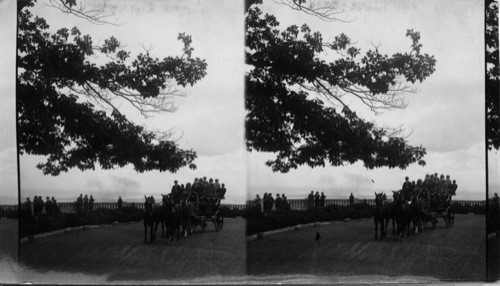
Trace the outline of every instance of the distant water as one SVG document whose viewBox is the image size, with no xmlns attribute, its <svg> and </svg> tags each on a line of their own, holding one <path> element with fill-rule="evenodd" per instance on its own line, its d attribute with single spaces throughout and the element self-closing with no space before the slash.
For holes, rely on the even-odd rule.
<svg viewBox="0 0 500 286">
<path fill-rule="evenodd" d="M 230 204 L 244 204 L 246 200 L 250 200 L 254 199 L 256 194 L 259 194 L 261 198 L 265 192 L 272 193 L 274 198 L 277 193 L 286 195 L 288 199 L 306 199 L 311 190 L 320 192 L 324 192 L 327 199 L 348 199 L 351 191 L 341 190 L 336 190 L 329 188 L 294 189 L 286 188 L 260 188 L 256 189 L 249 189 L 248 195 L 241 194 L 227 195 L 223 203 Z M 60 202 L 74 202 L 80 193 L 78 192 L 58 190 L 27 190 L 21 192 L 21 201 L 25 201 L 26 197 L 32 198 L 36 195 L 54 197 Z M 93 196 L 96 202 L 112 202 L 116 201 L 121 194 L 123 200 L 127 202 L 144 202 L 144 193 L 129 193 L 123 194 L 113 191 L 103 191 L 98 193 L 86 193 Z M 457 195 L 452 199 L 457 200 L 484 200 L 486 196 L 484 191 L 470 192 L 464 191 L 459 189 Z M 0 194 L 0 204 L 14 205 L 18 203 L 17 192 L 13 194 Z M 358 190 L 352 192 L 356 199 L 371 199 L 375 197 L 372 191 L 370 192 Z M 500 186 L 490 186 L 489 195 L 491 197 L 496 193 L 500 194 Z M 162 195 L 154 193 L 149 195 L 153 195 L 159 199 Z M 391 193 L 391 191 L 383 190 L 379 190 L 387 193 Z M 82 194 L 85 195 L 84 191 Z"/>
<path fill-rule="evenodd" d="M 96 202 L 116 202 L 121 195 L 123 202 L 144 202 L 144 195 L 148 196 L 153 195 L 159 201 L 161 197 L 161 193 L 134 193 L 130 192 L 122 193 L 114 191 L 86 192 L 76 192 L 68 190 L 27 190 L 21 192 L 21 201 L 25 201 L 27 196 L 32 200 L 35 195 L 42 196 L 45 200 L 46 196 L 52 197 L 53 195 L 58 202 L 74 202 L 80 194 L 90 196 L 91 194 Z M 226 195 L 226 199 L 221 202 L 225 204 L 245 204 L 247 199 L 245 194 L 231 194 L 229 189 Z M 17 204 L 17 197 L 10 199 L 13 204 Z M 0 204 L 12 204 L 10 203 L 2 203 L 0 196 Z M 162 193 L 164 194 L 170 193 L 166 191 Z"/>
<path fill-rule="evenodd" d="M 356 199 L 374 199 L 374 191 L 354 190 L 337 190 L 330 188 L 312 188 L 308 189 L 274 188 L 255 188 L 249 190 L 249 199 L 254 199 L 257 193 L 262 199 L 263 193 L 272 193 L 274 198 L 278 192 L 280 195 L 285 194 L 288 199 L 306 199 L 311 190 L 315 193 L 318 192 L 324 192 L 326 199 L 348 199 L 352 192 Z M 485 190 L 478 191 L 474 192 L 466 191 L 458 189 L 457 196 L 453 197 L 454 200 L 485 200 L 486 197 Z M 392 196 L 392 190 L 374 190 L 377 192 L 384 192 Z M 492 196 L 494 192 L 498 192 L 500 196 L 500 186 L 493 191 L 490 188 L 490 195 Z"/>
</svg>

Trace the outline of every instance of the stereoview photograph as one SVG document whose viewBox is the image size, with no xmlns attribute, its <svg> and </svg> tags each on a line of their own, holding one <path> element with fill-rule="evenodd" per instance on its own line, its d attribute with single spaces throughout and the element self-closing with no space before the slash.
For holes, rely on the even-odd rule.
<svg viewBox="0 0 500 286">
<path fill-rule="evenodd" d="M 2 131 L 0 149 L 0 283 L 69 284 L 231 284 L 420 283 L 490 282 L 500 279 L 500 185 L 498 179 L 500 145 L 498 31 L 498 1 L 406 0 L 265 0 L 155 0 L 149 1 L 125 0 L 21 0 L 0 2 L 2 35 L 0 73 Z"/>
</svg>

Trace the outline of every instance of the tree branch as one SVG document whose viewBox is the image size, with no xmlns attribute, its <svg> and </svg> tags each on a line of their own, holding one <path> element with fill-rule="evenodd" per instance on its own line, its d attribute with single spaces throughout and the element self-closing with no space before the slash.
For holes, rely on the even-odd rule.
<svg viewBox="0 0 500 286">
<path fill-rule="evenodd" d="M 342 19 L 337 17 L 337 15 L 344 13 L 346 9 L 342 8 L 339 12 L 337 5 L 333 2 L 321 5 L 314 4 L 314 0 L 310 0 L 309 4 L 305 5 L 307 1 L 301 0 L 275 0 L 275 3 L 287 6 L 292 9 L 296 11 L 300 11 L 305 13 L 316 17 L 323 21 L 328 22 L 341 21 L 339 22 L 350 23 L 354 20 Z"/>
<path fill-rule="evenodd" d="M 116 26 L 124 24 L 124 23 L 111 22 L 106 19 L 113 17 L 115 9 L 111 8 L 112 11 L 106 11 L 110 8 L 107 4 L 107 1 L 93 9 L 86 9 L 81 2 L 79 5 L 81 6 L 77 9 L 75 9 L 76 1 L 62 0 L 49 0 L 49 4 L 46 4 L 46 6 L 52 7 L 57 9 L 64 13 L 71 14 L 75 16 L 86 20 L 92 23 L 92 24 L 101 25 L 107 24 Z"/>
</svg>

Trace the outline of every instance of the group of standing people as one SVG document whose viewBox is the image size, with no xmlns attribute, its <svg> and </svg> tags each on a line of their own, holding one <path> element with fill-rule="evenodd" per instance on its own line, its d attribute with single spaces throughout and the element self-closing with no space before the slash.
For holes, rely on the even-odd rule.
<svg viewBox="0 0 500 286">
<path fill-rule="evenodd" d="M 321 196 L 318 191 L 314 194 L 314 192 L 312 189 L 307 198 L 308 206 L 308 208 L 321 207 L 325 207 L 325 201 L 326 197 L 323 192 L 321 192 Z"/>
<path fill-rule="evenodd" d="M 50 198 L 47 195 L 45 203 L 43 200 L 42 196 L 35 196 L 32 202 L 28 196 L 23 206 L 24 211 L 29 217 L 33 216 L 38 217 L 44 212 L 50 217 L 52 217 L 61 212 L 56 200 L 54 197 Z"/>
<path fill-rule="evenodd" d="M 92 211 L 93 209 L 94 198 L 90 194 L 90 199 L 86 193 L 84 197 L 81 193 L 80 195 L 76 201 L 76 209 L 78 213 L 84 213 L 82 212 Z"/>
<path fill-rule="evenodd" d="M 258 194 L 254 200 L 254 204 L 261 210 L 261 206 L 262 206 L 265 213 L 270 213 L 274 206 L 275 208 L 277 213 L 285 213 L 291 210 L 291 208 L 288 200 L 285 194 L 281 194 L 277 193 L 275 198 L 273 198 L 272 193 L 264 193 L 263 198 L 261 198 Z"/>
<path fill-rule="evenodd" d="M 434 203 L 451 202 L 451 197 L 456 195 L 456 191 L 458 187 L 455 180 L 451 180 L 449 174 L 445 177 L 442 173 L 439 177 L 437 173 L 429 175 L 427 173 L 424 179 L 418 179 L 417 182 L 409 180 L 409 177 L 405 177 L 405 182 L 404 182 L 401 190 L 401 194 L 403 198 L 409 201 L 413 197 L 422 198 L 426 200 L 430 203 Z"/>
</svg>

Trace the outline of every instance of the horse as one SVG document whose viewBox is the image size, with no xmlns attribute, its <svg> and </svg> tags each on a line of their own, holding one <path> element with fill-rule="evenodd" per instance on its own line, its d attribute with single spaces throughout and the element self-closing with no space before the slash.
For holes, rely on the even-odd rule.
<svg viewBox="0 0 500 286">
<path fill-rule="evenodd" d="M 427 199 L 421 197 L 417 199 L 417 204 L 419 211 L 419 225 L 421 230 L 423 230 L 426 226 L 428 222 L 432 222 L 434 224 L 437 222 L 436 218 L 426 212 L 429 210 L 430 205 Z"/>
<path fill-rule="evenodd" d="M 196 217 L 197 210 L 197 206 L 196 202 L 192 201 L 189 201 L 189 198 L 186 198 L 183 202 L 182 208 L 181 211 L 181 224 L 183 229 L 184 235 L 185 236 L 190 235 L 194 232 L 194 227 L 202 221 Z"/>
<path fill-rule="evenodd" d="M 173 243 L 174 234 L 177 227 L 177 222 L 175 212 L 175 205 L 171 196 L 171 195 L 162 195 L 162 218 L 163 216 L 162 225 L 162 237 L 166 237 L 169 243 Z"/>
<path fill-rule="evenodd" d="M 383 194 L 382 198 L 383 208 L 383 212 L 385 221 L 384 232 L 384 237 L 386 237 L 386 233 L 388 228 L 389 221 L 392 220 L 392 233 L 394 236 L 397 232 L 397 222 L 396 224 L 397 216 L 396 207 L 394 201 L 390 202 L 392 201 L 387 200 L 387 198 L 385 194 Z"/>
<path fill-rule="evenodd" d="M 381 239 L 386 238 L 387 234 L 388 224 L 392 218 L 392 230 L 394 235 L 396 234 L 396 230 L 395 225 L 396 216 L 395 207 L 393 202 L 388 201 L 386 196 L 383 192 L 379 193 L 379 194 L 375 193 L 375 201 L 376 205 L 374 211 L 374 219 L 376 223 L 376 228 L 375 239 L 377 239 L 377 234 L 378 224 L 381 223 L 380 230 L 381 228 L 380 237 Z"/>
<path fill-rule="evenodd" d="M 166 237 L 165 236 L 164 228 L 166 228 L 166 236 L 170 243 L 174 242 L 175 235 L 177 231 L 177 236 L 175 240 L 177 240 L 181 237 L 181 232 L 184 237 L 192 233 L 192 222 L 195 218 L 192 204 L 188 203 L 183 200 L 182 199 L 181 204 L 176 204 L 171 196 L 162 194 L 163 198 L 162 199 L 163 220 L 162 227 L 162 237 Z M 180 231 L 182 226 L 182 232 Z"/>
<path fill-rule="evenodd" d="M 380 223 L 380 232 L 381 240 L 384 236 L 384 222 L 385 218 L 383 212 L 383 208 L 382 197 L 383 193 L 381 193 L 377 194 L 375 191 L 375 201 L 374 214 L 375 234 L 375 240 L 379 239 L 378 238 L 378 228 Z"/>
<path fill-rule="evenodd" d="M 147 232 L 149 226 L 150 234 L 150 244 L 156 240 L 155 237 L 157 231 L 158 225 L 162 220 L 161 214 L 161 210 L 154 204 L 154 196 L 146 197 L 145 195 L 145 200 L 143 217 L 144 229 L 144 243 L 147 243 Z"/>
<path fill-rule="evenodd" d="M 394 201 L 396 208 L 396 221 L 398 226 L 397 233 L 400 237 L 403 242 L 405 230 L 407 233 L 406 237 L 409 237 L 410 231 L 410 225 L 412 218 L 412 214 L 410 205 L 401 195 L 399 191 L 395 192 L 393 190 Z"/>
<path fill-rule="evenodd" d="M 415 234 L 423 230 L 423 222 L 425 222 L 428 220 L 427 209 L 428 211 L 428 206 L 427 202 L 423 198 L 419 198 L 418 196 L 414 195 L 411 199 L 412 220 Z"/>
</svg>

